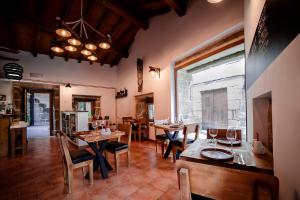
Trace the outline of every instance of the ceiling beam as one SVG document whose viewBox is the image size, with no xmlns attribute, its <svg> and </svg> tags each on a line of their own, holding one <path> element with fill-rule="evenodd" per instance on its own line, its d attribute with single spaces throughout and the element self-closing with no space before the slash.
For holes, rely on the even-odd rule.
<svg viewBox="0 0 300 200">
<path fill-rule="evenodd" d="M 114 0 L 96 0 L 100 3 L 112 11 L 116 14 L 123 17 L 132 23 L 144 29 L 144 30 L 148 29 L 149 25 L 148 19 L 145 19 L 140 16 L 139 16 L 133 11 L 125 4 L 120 1 Z"/>
<path fill-rule="evenodd" d="M 11 22 L 13 22 L 27 26 L 31 27 L 35 29 L 38 29 L 39 31 L 53 35 L 54 35 L 54 30 L 48 26 L 43 25 L 35 20 L 33 18 L 32 20 L 19 17 L 13 16 L 12 16 L 7 17 L 13 21 Z M 128 58 L 128 52 L 122 52 L 118 50 L 113 47 L 107 50 L 103 50 L 106 51 L 111 52 L 118 55 L 122 57 Z M 13 49 L 13 46 L 12 47 Z"/>
<path fill-rule="evenodd" d="M 186 14 L 186 9 L 188 1 L 189 0 L 164 0 L 164 2 L 168 5 L 180 16 L 182 16 Z"/>
<path fill-rule="evenodd" d="M 6 56 L 0 55 L 0 59 L 5 60 L 15 61 L 19 61 L 19 59 L 15 58 L 8 57 Z"/>
</svg>

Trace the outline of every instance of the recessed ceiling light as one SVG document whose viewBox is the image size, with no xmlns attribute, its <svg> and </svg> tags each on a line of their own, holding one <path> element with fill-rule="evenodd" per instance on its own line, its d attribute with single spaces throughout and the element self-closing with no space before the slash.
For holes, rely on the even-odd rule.
<svg viewBox="0 0 300 200">
<path fill-rule="evenodd" d="M 210 3 L 219 3 L 224 0 L 206 0 Z"/>
</svg>

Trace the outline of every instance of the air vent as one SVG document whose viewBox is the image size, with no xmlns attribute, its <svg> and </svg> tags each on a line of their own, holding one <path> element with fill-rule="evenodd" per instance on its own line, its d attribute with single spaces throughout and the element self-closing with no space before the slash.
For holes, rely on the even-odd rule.
<svg viewBox="0 0 300 200">
<path fill-rule="evenodd" d="M 30 73 L 30 77 L 35 78 L 43 78 L 43 74 L 37 73 Z"/>
</svg>

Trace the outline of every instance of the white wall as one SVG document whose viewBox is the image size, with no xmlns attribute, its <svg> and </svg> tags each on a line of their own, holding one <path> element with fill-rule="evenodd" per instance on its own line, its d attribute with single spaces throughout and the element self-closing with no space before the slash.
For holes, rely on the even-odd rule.
<svg viewBox="0 0 300 200">
<path fill-rule="evenodd" d="M 126 87 L 128 90 L 128 97 L 117 101 L 118 118 L 135 115 L 135 100 L 134 95 L 138 95 L 137 88 L 137 80 L 136 59 L 141 57 L 144 61 L 144 78 L 143 93 L 154 92 L 155 116 L 156 119 L 168 118 L 171 114 L 171 77 L 173 77 L 171 66 L 173 61 L 183 54 L 226 30 L 243 21 L 243 1 L 235 0 L 225 1 L 219 4 L 210 4 L 205 1 L 190 1 L 186 15 L 182 17 L 178 17 L 173 11 L 165 15 L 156 17 L 151 20 L 151 24 L 148 30 L 140 30 L 137 35 L 131 49 L 129 58 L 121 61 L 118 67 L 118 88 L 122 88 Z M 152 77 L 148 67 L 151 66 L 161 68 L 161 75 L 160 79 Z"/>
<path fill-rule="evenodd" d="M 272 109 L 273 131 L 273 150 L 275 175 L 279 178 L 280 184 L 280 199 L 299 199 L 300 195 L 300 175 L 299 171 L 300 167 L 299 153 L 300 135 L 300 128 L 299 124 L 300 120 L 300 95 L 299 91 L 300 85 L 300 80 L 299 78 L 300 70 L 299 66 L 300 60 L 299 54 L 300 50 L 300 35 L 298 35 L 283 51 L 268 67 L 253 84 L 247 91 L 248 127 L 248 135 L 252 137 L 253 129 L 253 104 L 252 99 L 261 95 L 271 92 L 272 94 Z M 245 23 L 246 49 L 248 53 L 250 48 L 260 14 L 265 0 L 245 0 Z"/>
<path fill-rule="evenodd" d="M 21 59 L 17 62 L 24 68 L 23 80 L 33 80 L 49 82 L 53 82 L 60 85 L 60 102 L 61 110 L 72 110 L 72 94 L 93 95 L 101 96 L 101 104 L 102 108 L 101 115 L 109 115 L 113 121 L 115 119 L 116 109 L 115 102 L 116 104 L 115 95 L 115 88 L 117 84 L 117 67 L 112 68 L 107 65 L 102 66 L 99 64 L 90 65 L 89 62 L 84 61 L 80 63 L 73 59 L 69 59 L 66 63 L 65 58 L 55 57 L 52 60 L 46 55 L 39 54 L 38 57 L 33 57 L 30 53 L 21 51 L 21 53 L 10 55 L 10 56 Z M 11 100 L 11 85 L 9 82 L 0 80 L 0 94 L 2 93 L 7 94 L 9 100 Z M 35 73 L 42 74 L 43 78 L 38 78 L 30 77 L 30 73 Z M 72 86 L 68 94 L 66 91 L 64 84 L 70 82 Z M 4 64 L 10 62 L 8 61 L 0 60 L 1 69 Z M 88 86 L 77 86 L 81 84 Z M 95 86 L 97 87 L 87 87 L 89 86 Z M 104 86 L 104 88 L 100 87 Z"/>
</svg>

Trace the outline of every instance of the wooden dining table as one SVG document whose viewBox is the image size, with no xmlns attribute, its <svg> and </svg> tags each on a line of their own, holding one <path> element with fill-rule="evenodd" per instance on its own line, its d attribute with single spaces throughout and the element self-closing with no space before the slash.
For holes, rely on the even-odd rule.
<svg viewBox="0 0 300 200">
<path fill-rule="evenodd" d="M 222 162 L 214 160 L 207 159 L 201 156 L 201 151 L 205 148 L 218 148 L 231 151 L 231 147 L 226 145 L 216 144 L 211 144 L 208 139 L 197 139 L 185 150 L 181 154 L 176 163 L 176 167 L 179 173 L 181 169 L 188 170 L 190 186 L 188 186 L 192 193 L 215 199 L 253 199 L 253 192 L 257 186 L 256 184 L 274 183 L 274 192 L 277 188 L 276 181 L 276 177 L 274 177 L 273 164 L 273 157 L 271 152 L 267 150 L 265 154 L 259 155 L 253 153 L 251 145 L 243 140 L 241 145 L 235 146 L 233 148 L 234 159 L 226 162 Z M 180 178 L 179 183 L 183 180 Z M 179 174 L 178 177 L 183 177 Z M 241 160 L 237 158 L 242 158 L 242 162 Z"/>
<path fill-rule="evenodd" d="M 163 130 L 168 138 L 169 139 L 169 143 L 165 153 L 164 156 L 164 158 L 168 158 L 174 144 L 174 142 L 178 140 L 179 131 L 183 130 L 184 126 L 183 124 L 179 125 L 180 124 L 153 124 L 154 128 Z"/>
<path fill-rule="evenodd" d="M 100 167 L 100 172 L 103 179 L 108 178 L 108 171 L 113 169 L 112 168 L 111 166 L 108 162 L 103 155 L 105 148 L 106 145 L 108 140 L 113 139 L 119 138 L 124 135 L 125 135 L 125 132 L 119 131 L 113 131 L 109 134 L 102 134 L 100 130 L 94 130 L 90 131 L 82 131 L 74 133 L 75 137 L 76 137 L 88 143 L 88 144 L 96 155 L 93 161 L 93 165 L 95 171 L 96 170 Z"/>
</svg>

